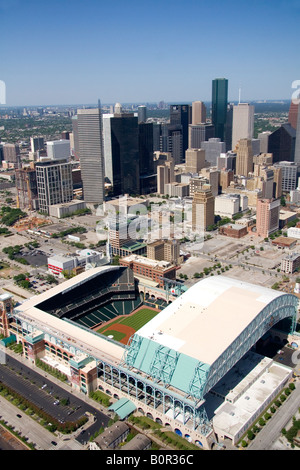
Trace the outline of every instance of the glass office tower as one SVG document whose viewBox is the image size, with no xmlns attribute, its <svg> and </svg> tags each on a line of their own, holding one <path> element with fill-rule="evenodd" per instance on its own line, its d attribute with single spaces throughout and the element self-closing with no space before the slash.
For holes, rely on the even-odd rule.
<svg viewBox="0 0 300 470">
<path fill-rule="evenodd" d="M 223 143 L 225 140 L 225 129 L 227 113 L 228 95 L 228 80 L 224 78 L 217 78 L 212 81 L 212 123 L 215 127 L 215 137 L 220 138 Z"/>
<path fill-rule="evenodd" d="M 138 118 L 129 113 L 116 114 L 110 119 L 111 133 L 111 151 L 112 157 L 113 193 L 115 196 L 123 194 L 140 194 L 140 187 L 139 178 L 140 174 L 139 149 L 139 139 Z"/>
</svg>

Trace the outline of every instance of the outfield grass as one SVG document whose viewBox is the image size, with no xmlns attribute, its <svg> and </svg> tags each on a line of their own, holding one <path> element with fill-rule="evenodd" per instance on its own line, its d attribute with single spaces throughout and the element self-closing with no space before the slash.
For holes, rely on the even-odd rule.
<svg viewBox="0 0 300 470">
<path fill-rule="evenodd" d="M 97 331 L 98 333 L 102 333 L 109 327 L 116 323 L 125 325 L 131 327 L 136 331 L 146 324 L 160 312 L 156 311 L 155 311 L 146 307 L 142 308 L 134 314 L 130 316 L 127 316 L 120 318 L 113 322 L 108 325 L 102 327 L 98 330 Z"/>
</svg>

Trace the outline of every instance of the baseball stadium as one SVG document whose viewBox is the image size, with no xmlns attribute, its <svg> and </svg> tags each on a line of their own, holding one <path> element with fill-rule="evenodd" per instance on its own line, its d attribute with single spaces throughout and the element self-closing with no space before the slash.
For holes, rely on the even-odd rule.
<svg viewBox="0 0 300 470">
<path fill-rule="evenodd" d="M 7 298 L 3 302 L 0 328 L 6 336 L 13 335 L 22 343 L 25 357 L 33 362 L 38 358 L 65 373 L 71 386 L 85 393 L 99 389 L 111 397 L 111 408 L 122 420 L 133 412 L 140 413 L 171 429 L 200 447 L 210 449 L 221 438 L 228 437 L 234 444 L 255 418 L 282 388 L 292 376 L 292 369 L 257 353 L 254 348 L 275 328 L 277 337 L 281 336 L 276 327 L 282 324 L 288 325 L 286 336 L 295 334 L 299 300 L 296 296 L 222 276 L 214 276 L 201 280 L 170 302 L 164 301 L 162 295 L 153 299 L 146 298 L 129 268 L 118 266 L 106 266 L 88 270 L 12 308 Z"/>
</svg>

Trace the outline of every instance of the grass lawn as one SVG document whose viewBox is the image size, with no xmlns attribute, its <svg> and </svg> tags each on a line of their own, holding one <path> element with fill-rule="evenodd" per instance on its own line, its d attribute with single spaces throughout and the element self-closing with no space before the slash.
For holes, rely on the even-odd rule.
<svg viewBox="0 0 300 470">
<path fill-rule="evenodd" d="M 160 312 L 156 311 L 155 311 L 146 307 L 139 309 L 135 314 L 129 316 L 125 316 L 116 320 L 116 321 L 109 324 L 109 326 L 114 325 L 112 324 L 118 323 L 126 325 L 131 327 L 136 331 L 146 324 Z M 98 333 L 103 333 L 107 329 L 107 325 L 106 325 L 97 330 Z M 107 332 L 109 334 L 113 334 L 111 333 Z"/>
</svg>

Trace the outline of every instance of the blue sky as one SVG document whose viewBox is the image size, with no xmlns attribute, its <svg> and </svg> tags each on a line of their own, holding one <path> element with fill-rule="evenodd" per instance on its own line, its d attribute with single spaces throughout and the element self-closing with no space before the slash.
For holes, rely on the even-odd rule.
<svg viewBox="0 0 300 470">
<path fill-rule="evenodd" d="M 211 97 L 211 80 L 218 77 L 226 77 L 229 81 L 229 100 L 237 100 L 240 87 L 242 100 L 267 99 L 290 99 L 293 91 L 292 82 L 300 79 L 299 60 L 299 34 L 300 0 L 239 0 L 216 0 L 210 3 L 206 0 L 47 0 L 0 0 L 0 79 L 6 82 L 6 105 L 28 105 L 96 103 L 99 97 L 103 103 L 126 102 L 189 102 L 195 100 L 209 101 Z"/>
</svg>

